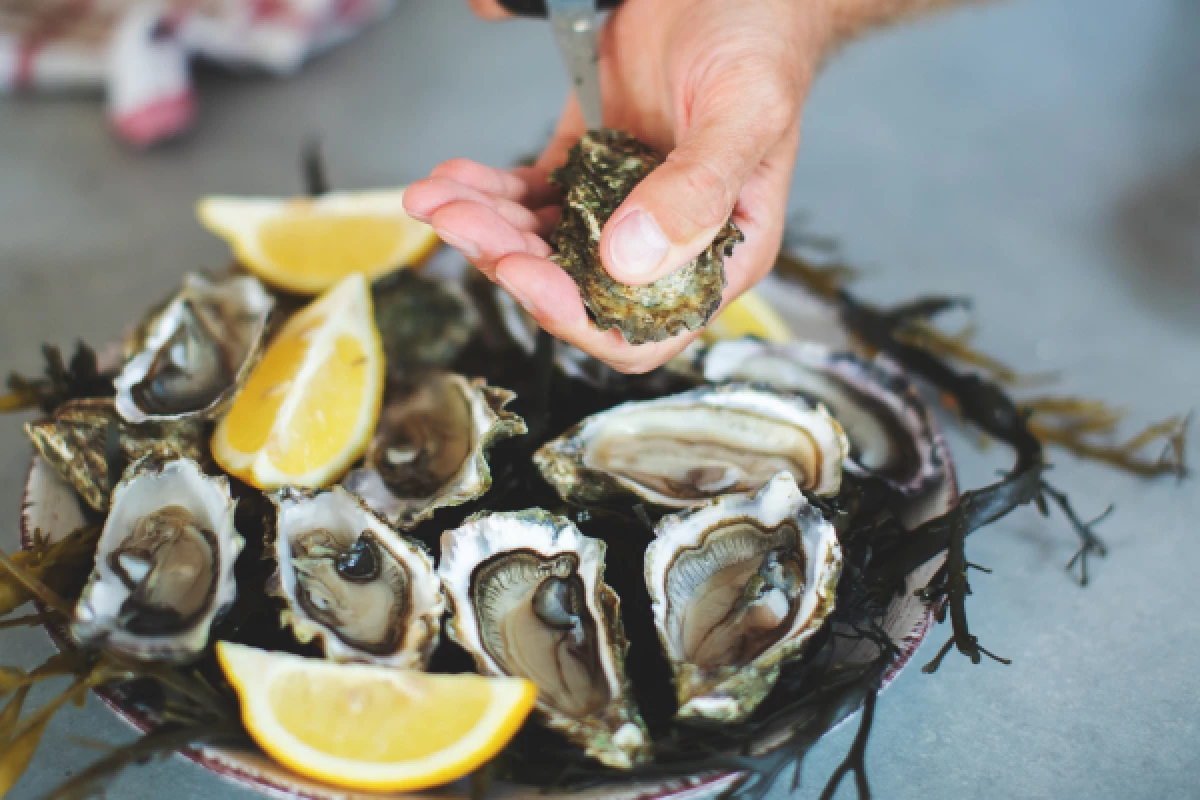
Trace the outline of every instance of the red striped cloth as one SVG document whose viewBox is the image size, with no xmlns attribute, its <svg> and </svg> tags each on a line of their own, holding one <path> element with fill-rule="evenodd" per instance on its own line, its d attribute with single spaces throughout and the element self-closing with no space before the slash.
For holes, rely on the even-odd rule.
<svg viewBox="0 0 1200 800">
<path fill-rule="evenodd" d="M 390 11 L 393 0 L 77 0 L 0 0 L 0 93 L 100 88 L 107 91 L 110 121 L 122 138 L 142 146 L 176 135 L 188 127 L 195 110 L 188 72 L 188 62 L 193 55 L 233 66 L 256 68 L 282 75 L 293 73 L 314 53 L 345 40 Z"/>
</svg>

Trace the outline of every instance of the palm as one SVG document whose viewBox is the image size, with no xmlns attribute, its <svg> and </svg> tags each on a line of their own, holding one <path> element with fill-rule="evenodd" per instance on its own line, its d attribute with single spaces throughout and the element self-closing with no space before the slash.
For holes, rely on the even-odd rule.
<svg viewBox="0 0 1200 800">
<path fill-rule="evenodd" d="M 782 233 L 783 211 L 798 138 L 798 125 L 784 132 L 778 143 L 748 160 L 733 192 L 713 191 L 714 170 L 692 163 L 675 148 L 694 127 L 717 116 L 738 140 L 754 138 L 756 119 L 736 117 L 739 93 L 746 91 L 751 100 L 762 79 L 738 65 L 738 52 L 724 52 L 733 69 L 719 70 L 722 48 L 730 51 L 728 24 L 744 24 L 728 16 L 740 6 L 719 0 L 627 0 L 608 20 L 599 41 L 605 124 L 628 132 L 670 156 L 662 170 L 684 173 L 677 190 L 652 200 L 654 210 L 672 244 L 673 269 L 701 252 L 731 210 L 747 239 L 727 262 L 726 303 L 743 292 L 769 271 Z M 573 96 L 567 103 L 552 139 L 535 166 L 506 172 L 464 160 L 448 161 L 409 189 L 404 202 L 411 213 L 430 222 L 446 242 L 460 249 L 482 272 L 508 290 L 549 332 L 623 371 L 639 373 L 660 365 L 684 348 L 697 334 L 681 335 L 664 342 L 629 346 L 616 330 L 600 331 L 592 327 L 574 282 L 549 259 L 552 250 L 546 241 L 558 219 L 558 195 L 548 183 L 549 171 L 565 161 L 566 152 L 586 130 Z M 726 73 L 743 82 L 727 86 Z M 606 253 L 606 268 L 615 271 Z"/>
</svg>

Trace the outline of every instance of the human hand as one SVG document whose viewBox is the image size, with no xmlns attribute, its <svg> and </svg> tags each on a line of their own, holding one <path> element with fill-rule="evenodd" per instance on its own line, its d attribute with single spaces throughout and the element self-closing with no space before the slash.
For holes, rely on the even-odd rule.
<svg viewBox="0 0 1200 800">
<path fill-rule="evenodd" d="M 512 15 L 496 0 L 468 0 L 468 4 L 474 13 L 484 19 L 495 20 L 507 18 Z"/>
<path fill-rule="evenodd" d="M 782 236 L 787 196 L 799 138 L 799 110 L 824 45 L 822 4 L 783 0 L 626 0 L 610 17 L 598 40 L 606 125 L 628 132 L 668 155 L 664 163 L 635 188 L 606 224 L 599 246 L 605 269 L 617 280 L 629 284 L 651 283 L 684 265 L 708 246 L 731 212 L 747 238 L 726 261 L 726 304 L 756 283 L 772 268 Z M 410 214 L 433 225 L 443 240 L 460 250 L 482 272 L 505 288 L 547 331 L 624 372 L 646 372 L 666 362 L 699 334 L 693 332 L 658 343 L 630 346 L 616 330 L 598 331 L 590 322 L 574 282 L 549 259 L 552 250 L 545 240 L 558 220 L 557 193 L 546 179 L 586 130 L 573 96 L 567 103 L 552 140 L 534 167 L 505 171 L 461 159 L 445 162 L 407 190 L 404 203 Z M 476 8 L 496 3 L 472 0 Z"/>
</svg>

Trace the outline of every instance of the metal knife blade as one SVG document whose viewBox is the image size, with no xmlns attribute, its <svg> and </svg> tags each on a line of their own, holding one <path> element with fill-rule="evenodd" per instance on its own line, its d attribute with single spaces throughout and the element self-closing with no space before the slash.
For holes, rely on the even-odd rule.
<svg viewBox="0 0 1200 800">
<path fill-rule="evenodd" d="M 603 120 L 598 67 L 596 36 L 597 18 L 594 0 L 546 0 L 547 11 L 560 52 L 567 69 L 586 124 L 589 130 L 603 128 Z"/>
</svg>

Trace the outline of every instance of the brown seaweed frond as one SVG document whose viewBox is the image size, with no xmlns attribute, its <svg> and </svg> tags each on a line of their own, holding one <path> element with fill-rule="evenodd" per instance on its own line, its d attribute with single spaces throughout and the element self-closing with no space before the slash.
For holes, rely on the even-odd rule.
<svg viewBox="0 0 1200 800">
<path fill-rule="evenodd" d="M 0 588 L 15 587 L 13 594 L 24 598 L 18 605 L 32 599 L 37 599 L 54 612 L 66 616 L 72 614 L 72 606 L 56 592 L 38 579 L 32 572 L 19 565 L 9 556 L 0 551 L 0 581 L 7 577 L 8 583 L 0 583 Z"/>
<path fill-rule="evenodd" d="M 179 750 L 203 744 L 243 744 L 246 737 L 240 726 L 221 722 L 197 726 L 166 725 L 142 736 L 125 746 L 114 749 L 107 755 L 49 793 L 43 800 L 85 800 L 89 798 L 102 797 L 111 780 L 127 766 L 147 764 L 156 758 L 166 757 Z"/>
<path fill-rule="evenodd" d="M 107 397 L 116 394 L 112 382 L 116 372 L 100 370 L 95 352 L 84 343 L 78 342 L 69 363 L 65 361 L 58 347 L 44 344 L 42 349 L 45 362 L 42 375 L 31 378 L 15 373 L 10 374 L 7 381 L 8 392 L 0 395 L 0 413 L 39 408 L 47 414 L 68 400 L 85 397 Z"/>
<path fill-rule="evenodd" d="M 861 270 L 838 259 L 832 260 L 826 263 L 818 263 L 795 252 L 785 250 L 780 253 L 773 269 L 790 282 L 799 284 L 818 297 L 828 300 L 835 300 L 841 287 L 861 277 Z"/>
<path fill-rule="evenodd" d="M 896 333 L 897 339 L 924 349 L 941 357 L 977 368 L 999 383 L 1011 386 L 1025 386 L 1046 383 L 1057 377 L 1052 373 L 1041 373 L 1025 374 L 1018 371 L 1004 362 L 974 347 L 972 342 L 978 330 L 976 323 L 969 323 L 957 332 L 951 333 L 943 332 L 926 320 L 913 320 Z"/>
<path fill-rule="evenodd" d="M 1043 443 L 1061 447 L 1082 458 L 1103 463 L 1130 473 L 1146 477 L 1172 475 L 1181 478 L 1187 474 L 1186 455 L 1187 436 L 1191 415 L 1177 415 L 1150 424 L 1123 442 L 1116 439 L 1116 428 L 1124 414 L 1124 409 L 1115 409 L 1100 401 L 1072 398 L 1051 397 L 1032 400 L 1021 404 L 1030 414 L 1029 428 Z"/>
<path fill-rule="evenodd" d="M 101 685 L 131 678 L 131 674 L 100 659 L 79 671 L 73 681 L 64 691 L 24 719 L 20 720 L 20 712 L 31 683 L 20 686 L 0 716 L 0 796 L 4 795 L 16 784 L 27 768 L 50 721 L 58 711 L 69 703 L 81 706 L 88 691 Z M 66 674 L 64 666 L 72 673 L 81 665 L 62 665 L 57 655 L 29 676 L 31 681 Z"/>
<path fill-rule="evenodd" d="M 0 617 L 7 615 L 35 597 L 29 587 L 31 579 L 57 595 L 70 594 L 91 569 L 95 550 L 101 531 L 101 525 L 83 526 L 55 542 L 50 542 L 39 529 L 34 531 L 30 548 L 17 552 L 6 558 L 12 565 L 20 570 L 20 574 L 0 565 Z"/>
<path fill-rule="evenodd" d="M 69 703 L 81 706 L 89 691 L 98 687 L 127 684 L 136 679 L 154 681 L 164 690 L 165 701 L 160 713 L 165 726 L 125 747 L 118 749 L 85 772 L 87 789 L 100 787 L 124 766 L 142 761 L 147 751 L 161 752 L 218 737 L 226 739 L 244 737 L 235 702 L 212 686 L 199 671 L 176 668 L 166 664 L 140 661 L 109 651 L 71 650 L 56 654 L 30 673 L 11 666 L 0 667 L 0 698 L 12 694 L 0 713 L 0 797 L 4 796 L 25 772 L 52 717 Z M 0 572 L 5 572 L 26 592 L 53 610 L 44 616 L 69 615 L 71 608 L 56 592 L 8 556 L 0 552 Z M 22 718 L 22 712 L 29 690 L 40 681 L 67 676 L 74 678 L 65 690 L 40 708 Z M 35 538 L 35 548 L 25 553 L 44 552 L 55 546 Z M 79 781 L 71 781 L 64 789 L 85 789 Z M 82 797 L 91 795 L 69 793 L 61 796 Z"/>
</svg>

